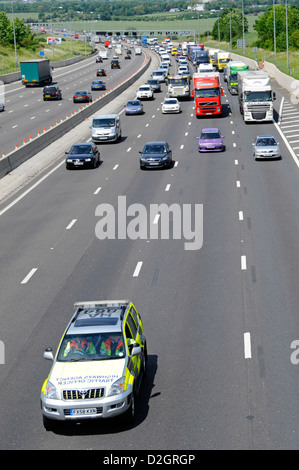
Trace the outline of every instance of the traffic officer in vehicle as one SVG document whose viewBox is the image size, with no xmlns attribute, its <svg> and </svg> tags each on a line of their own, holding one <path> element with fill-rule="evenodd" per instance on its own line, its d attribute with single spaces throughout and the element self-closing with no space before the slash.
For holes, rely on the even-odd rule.
<svg viewBox="0 0 299 470">
<path fill-rule="evenodd" d="M 108 356 L 112 357 L 119 356 L 123 356 L 124 354 L 124 346 L 122 338 L 120 334 L 116 334 L 114 335 L 112 334 L 102 341 L 100 349 L 100 354 L 104 356 Z"/>
</svg>

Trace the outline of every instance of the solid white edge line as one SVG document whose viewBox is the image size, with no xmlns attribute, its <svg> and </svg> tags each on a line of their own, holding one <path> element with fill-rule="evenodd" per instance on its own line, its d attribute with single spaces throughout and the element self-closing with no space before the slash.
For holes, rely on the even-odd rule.
<svg viewBox="0 0 299 470">
<path fill-rule="evenodd" d="M 299 160 L 293 150 L 278 124 L 274 122 L 274 124 L 276 128 L 280 134 L 292 157 L 298 168 L 299 168 Z"/>
<path fill-rule="evenodd" d="M 64 160 L 56 166 L 50 171 L 45 175 L 38 181 L 34 184 L 27 190 L 18 197 L 2 210 L 0 212 L 0 216 L 2 215 L 8 210 L 12 207 L 24 197 L 28 194 L 34 189 L 49 176 L 55 171 L 62 165 L 65 164 L 65 160 Z"/>
</svg>

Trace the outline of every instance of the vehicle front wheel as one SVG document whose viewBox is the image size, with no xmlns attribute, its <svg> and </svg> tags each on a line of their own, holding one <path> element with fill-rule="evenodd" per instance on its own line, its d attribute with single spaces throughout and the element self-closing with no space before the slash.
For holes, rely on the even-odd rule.
<svg viewBox="0 0 299 470">
<path fill-rule="evenodd" d="M 133 424 L 135 417 L 135 392 L 133 392 L 131 396 L 131 400 L 129 409 L 125 412 L 124 417 L 124 422 L 129 425 L 129 424 Z"/>
</svg>

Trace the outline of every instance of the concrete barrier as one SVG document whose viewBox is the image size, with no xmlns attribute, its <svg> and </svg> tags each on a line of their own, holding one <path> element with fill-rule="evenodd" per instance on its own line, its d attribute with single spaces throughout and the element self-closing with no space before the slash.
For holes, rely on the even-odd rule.
<svg viewBox="0 0 299 470">
<path fill-rule="evenodd" d="M 275 79 L 280 86 L 288 91 L 291 95 L 291 99 L 298 105 L 299 95 L 299 80 L 296 80 L 288 75 L 282 72 L 273 64 L 264 60 L 264 65 L 261 69 L 268 73 L 271 77 L 271 78 Z M 258 63 L 254 60 L 237 54 L 231 53 L 232 60 L 240 60 L 242 61 L 251 68 L 254 69 L 260 68 Z"/>
<path fill-rule="evenodd" d="M 106 92 L 99 98 L 76 112 L 71 116 L 57 123 L 50 129 L 33 138 L 30 142 L 26 143 L 19 148 L 7 155 L 4 155 L 0 161 L 0 179 L 4 176 L 40 151 L 47 147 L 51 143 L 58 139 L 89 117 L 95 113 L 104 106 L 114 99 L 127 88 L 133 84 L 149 67 L 151 62 L 151 59 L 148 53 L 146 53 L 146 60 L 139 70 L 133 74 L 127 79 L 121 82 L 111 90 Z"/>
</svg>

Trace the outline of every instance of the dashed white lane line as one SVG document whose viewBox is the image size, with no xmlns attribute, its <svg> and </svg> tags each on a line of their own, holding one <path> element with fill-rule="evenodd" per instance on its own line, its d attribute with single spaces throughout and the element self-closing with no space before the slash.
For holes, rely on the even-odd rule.
<svg viewBox="0 0 299 470">
<path fill-rule="evenodd" d="M 160 214 L 156 214 L 154 220 L 153 219 L 153 224 L 157 224 L 159 220 L 160 216 Z"/>
<path fill-rule="evenodd" d="M 113 168 L 113 170 L 116 170 L 117 169 L 119 165 L 117 163 Z"/>
<path fill-rule="evenodd" d="M 131 151 L 131 147 L 130 146 L 127 150 L 127 152 L 130 152 Z"/>
<path fill-rule="evenodd" d="M 165 191 L 169 191 L 170 189 L 171 184 L 167 184 L 165 190 Z"/>
<path fill-rule="evenodd" d="M 239 188 L 241 185 L 240 181 L 236 181 L 236 186 Z"/>
<path fill-rule="evenodd" d="M 102 188 L 100 187 L 99 187 L 94 191 L 94 195 L 96 195 L 100 192 Z"/>
<path fill-rule="evenodd" d="M 68 225 L 66 228 L 66 230 L 70 230 L 77 221 L 77 219 L 73 219 Z"/>
<path fill-rule="evenodd" d="M 242 255 L 241 258 L 241 270 L 247 270 L 247 262 L 246 255 Z"/>
<path fill-rule="evenodd" d="M 252 357 L 251 346 L 251 336 L 249 332 L 245 332 L 247 333 L 244 333 L 244 353 L 245 359 L 249 359 Z"/>
<path fill-rule="evenodd" d="M 39 268 L 33 268 L 22 281 L 21 284 L 26 284 L 34 274 L 37 270 Z"/>
<path fill-rule="evenodd" d="M 239 211 L 239 220 L 242 221 L 243 221 L 244 218 L 243 211 Z"/>
<path fill-rule="evenodd" d="M 136 266 L 133 274 L 133 277 L 138 277 L 143 263 L 142 261 L 139 261 Z"/>
</svg>

